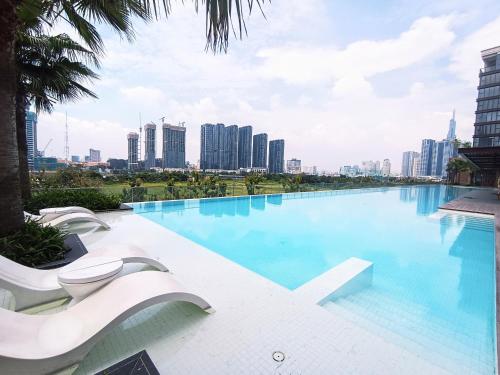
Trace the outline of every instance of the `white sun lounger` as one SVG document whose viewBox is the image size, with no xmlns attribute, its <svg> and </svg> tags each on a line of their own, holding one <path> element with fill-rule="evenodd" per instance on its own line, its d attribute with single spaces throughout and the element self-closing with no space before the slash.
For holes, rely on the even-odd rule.
<svg viewBox="0 0 500 375">
<path fill-rule="evenodd" d="M 47 226 L 61 227 L 68 224 L 79 222 L 93 222 L 98 224 L 108 230 L 110 229 L 110 226 L 102 220 L 98 218 L 95 214 L 91 214 L 80 212 L 71 213 L 67 214 L 62 214 L 54 218 L 50 218 L 50 214 L 48 217 L 41 215 L 36 215 L 25 212 L 25 218 L 29 218 L 36 221 L 40 222 L 42 225 Z"/>
<path fill-rule="evenodd" d="M 67 207 L 57 207 L 41 209 L 39 212 L 41 217 L 42 216 L 50 220 L 62 215 L 64 215 L 72 213 L 84 213 L 96 216 L 94 212 L 86 208 L 78 206 L 69 206 Z"/>
<path fill-rule="evenodd" d="M 66 268 L 65 267 L 49 270 L 41 270 L 28 267 L 22 265 L 0 255 L 0 288 L 11 291 L 15 299 L 15 310 L 22 310 L 33 306 L 67 297 L 68 293 L 62 288 L 58 281 L 58 273 Z M 122 259 L 124 263 L 143 263 L 155 268 L 160 271 L 168 271 L 164 264 L 158 260 L 154 259 L 141 249 L 135 246 L 118 244 L 108 248 L 104 248 L 88 253 L 79 259 L 99 256 L 114 257 L 118 257 Z"/>
<path fill-rule="evenodd" d="M 31 315 L 19 313 L 0 308 L 0 373 L 4 375 L 15 374 L 46 374 L 69 368 L 79 363 L 96 343 L 115 327 L 132 315 L 152 305 L 172 301 L 183 301 L 193 303 L 208 313 L 215 312 L 207 301 L 189 291 L 175 280 L 171 274 L 153 271 L 131 274 L 118 278 L 77 304 L 61 312 L 49 315 Z"/>
</svg>

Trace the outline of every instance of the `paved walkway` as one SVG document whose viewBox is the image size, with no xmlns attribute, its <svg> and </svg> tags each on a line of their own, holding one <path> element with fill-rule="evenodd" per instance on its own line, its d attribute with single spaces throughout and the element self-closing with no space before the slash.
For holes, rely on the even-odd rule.
<svg viewBox="0 0 500 375">
<path fill-rule="evenodd" d="M 498 345 L 500 337 L 499 335 L 500 331 L 500 201 L 496 196 L 497 189 L 490 188 L 486 188 L 473 191 L 460 198 L 447 203 L 440 207 L 440 209 L 476 213 L 495 215 L 495 239 L 496 261 L 496 321 L 497 343 L 497 367 L 500 368 L 500 345 Z"/>
</svg>

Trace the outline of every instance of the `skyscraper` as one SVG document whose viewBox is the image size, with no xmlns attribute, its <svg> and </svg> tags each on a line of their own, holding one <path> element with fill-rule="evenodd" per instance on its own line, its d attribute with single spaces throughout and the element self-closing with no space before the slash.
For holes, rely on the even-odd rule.
<svg viewBox="0 0 500 375">
<path fill-rule="evenodd" d="M 438 141 L 434 143 L 432 157 L 432 163 L 430 175 L 437 177 L 439 177 L 443 176 L 443 163 L 445 147 L 445 142 L 447 141 Z"/>
<path fill-rule="evenodd" d="M 25 121 L 26 125 L 26 132 L 27 150 L 28 166 L 30 170 L 34 170 L 34 159 L 37 153 L 37 117 L 36 113 L 28 110 L 30 108 L 27 108 Z"/>
<path fill-rule="evenodd" d="M 413 151 L 407 151 L 403 153 L 403 156 L 401 174 L 404 177 L 413 177 L 417 176 L 413 172 L 415 168 L 415 163 L 417 158 L 421 155 L 417 152 Z"/>
<path fill-rule="evenodd" d="M 138 169 L 138 154 L 139 136 L 137 133 L 133 132 L 129 133 L 128 133 L 127 137 L 128 145 L 128 168 L 129 170 L 133 170 Z"/>
<path fill-rule="evenodd" d="M 163 124 L 163 168 L 185 168 L 185 150 L 186 128 L 181 126 L 176 126 L 168 124 Z"/>
<path fill-rule="evenodd" d="M 274 174 L 284 173 L 284 139 L 279 139 L 277 140 L 271 140 L 269 143 L 269 173 Z"/>
<path fill-rule="evenodd" d="M 200 169 L 204 170 L 209 169 L 221 169 L 222 146 L 224 133 L 225 124 L 203 124 L 201 127 L 200 152 Z"/>
<path fill-rule="evenodd" d="M 391 168 L 391 164 L 389 159 L 384 159 L 382 165 L 381 172 L 382 176 L 387 177 L 390 175 Z"/>
<path fill-rule="evenodd" d="M 223 131 L 222 148 L 221 165 L 221 169 L 228 170 L 234 170 L 238 169 L 238 125 L 230 125 L 232 126 L 225 127 Z"/>
<path fill-rule="evenodd" d="M 145 169 L 148 170 L 155 167 L 156 151 L 156 124 L 152 123 L 149 123 L 144 126 L 145 138 L 145 150 L 144 157 Z"/>
<path fill-rule="evenodd" d="M 287 160 L 286 167 L 286 169 L 287 173 L 296 174 L 301 173 L 301 160 L 294 158 L 290 159 L 292 160 Z"/>
<path fill-rule="evenodd" d="M 252 164 L 251 165 L 252 153 L 252 127 L 250 126 L 239 127 L 238 134 L 238 168 L 251 168 Z"/>
<path fill-rule="evenodd" d="M 422 139 L 422 144 L 420 156 L 420 163 L 419 176 L 431 176 L 432 172 L 432 167 L 434 147 L 435 141 L 431 139 Z"/>
<path fill-rule="evenodd" d="M 92 149 L 90 149 L 89 152 L 89 161 L 91 162 L 95 162 L 97 163 L 101 161 L 100 150 Z"/>
<path fill-rule="evenodd" d="M 267 149 L 268 137 L 266 133 L 260 133 L 262 134 L 257 134 L 253 136 L 253 148 L 252 167 L 257 168 L 267 168 Z"/>
<path fill-rule="evenodd" d="M 456 136 L 455 134 L 456 130 L 455 109 L 454 111 L 453 109 L 453 116 L 451 120 L 450 118 L 448 134 L 446 139 L 449 141 L 451 141 L 455 140 Z"/>
<path fill-rule="evenodd" d="M 479 184 L 485 186 L 497 186 L 500 173 L 500 73 L 500 46 L 481 51 L 481 56 L 485 66 L 479 71 L 479 80 L 476 116 L 474 125 L 473 148 L 462 148 L 458 151 L 480 169 L 473 174 L 474 184 Z"/>
</svg>

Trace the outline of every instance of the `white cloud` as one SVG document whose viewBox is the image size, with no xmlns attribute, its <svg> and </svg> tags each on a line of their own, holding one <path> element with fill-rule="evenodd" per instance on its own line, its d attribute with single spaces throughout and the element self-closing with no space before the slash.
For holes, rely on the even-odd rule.
<svg viewBox="0 0 500 375">
<path fill-rule="evenodd" d="M 471 34 L 455 47 L 451 59 L 450 70 L 460 78 L 472 85 L 477 86 L 478 82 L 478 75 L 479 67 L 483 66 L 480 51 L 500 45 L 500 16 L 494 20 Z"/>
<path fill-rule="evenodd" d="M 135 86 L 137 87 L 129 87 L 120 89 L 120 93 L 125 96 L 128 100 L 132 101 L 137 104 L 150 105 L 157 105 L 161 102 L 166 99 L 166 97 L 162 90 L 154 87 Z"/>
<path fill-rule="evenodd" d="M 358 41 L 350 44 L 344 49 L 339 49 L 335 47 L 308 47 L 294 46 L 263 49 L 257 55 L 264 60 L 259 70 L 262 77 L 270 79 L 281 79 L 290 84 L 306 84 L 332 82 L 339 85 L 339 92 L 351 91 L 348 86 L 352 85 L 353 89 L 361 88 L 369 90 L 369 83 L 365 80 L 378 74 L 406 67 L 430 58 L 436 58 L 445 49 L 449 47 L 456 35 L 450 30 L 453 17 L 448 16 L 434 18 L 426 17 L 416 20 L 407 31 L 400 34 L 398 38 L 378 41 L 372 40 Z"/>
</svg>

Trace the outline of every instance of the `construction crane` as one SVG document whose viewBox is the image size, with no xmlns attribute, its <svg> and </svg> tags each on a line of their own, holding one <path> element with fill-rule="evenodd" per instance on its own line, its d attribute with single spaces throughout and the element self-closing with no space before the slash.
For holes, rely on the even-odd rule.
<svg viewBox="0 0 500 375">
<path fill-rule="evenodd" d="M 45 156 L 45 152 L 47 148 L 53 140 L 53 138 L 50 138 L 49 140 L 41 152 L 42 155 Z"/>
<path fill-rule="evenodd" d="M 185 127 L 185 122 L 180 122 L 179 121 L 178 126 Z"/>
<path fill-rule="evenodd" d="M 163 122 L 161 123 L 164 124 L 164 119 L 167 117 L 165 116 L 164 116 L 159 119 Z"/>
</svg>

